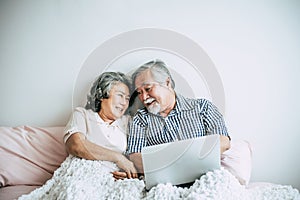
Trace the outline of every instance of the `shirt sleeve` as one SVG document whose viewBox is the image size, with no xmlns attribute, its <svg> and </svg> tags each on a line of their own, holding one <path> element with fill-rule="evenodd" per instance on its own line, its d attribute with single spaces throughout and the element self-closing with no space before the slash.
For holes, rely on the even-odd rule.
<svg viewBox="0 0 300 200">
<path fill-rule="evenodd" d="M 83 134 L 86 136 L 87 129 L 86 126 L 86 110 L 83 108 L 78 107 L 78 108 L 75 109 L 71 116 L 69 121 L 64 130 L 64 140 L 65 144 L 66 142 L 71 135 L 78 132 Z"/>
<path fill-rule="evenodd" d="M 229 136 L 225 123 L 225 122 L 222 115 L 219 111 L 217 107 L 209 101 L 207 100 L 205 100 L 204 105 L 204 121 L 208 134 L 218 134 L 220 135 Z"/>
<path fill-rule="evenodd" d="M 128 148 L 127 146 L 127 149 L 126 154 L 128 155 L 132 153 L 137 153 L 141 152 L 142 149 L 145 145 L 146 147 L 147 141 L 146 136 L 147 128 L 146 124 L 141 113 L 137 113 L 129 127 Z"/>
</svg>

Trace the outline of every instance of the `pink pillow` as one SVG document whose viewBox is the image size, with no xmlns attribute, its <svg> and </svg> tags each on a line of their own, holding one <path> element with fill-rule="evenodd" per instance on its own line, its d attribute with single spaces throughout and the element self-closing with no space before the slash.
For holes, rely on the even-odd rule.
<svg viewBox="0 0 300 200">
<path fill-rule="evenodd" d="M 246 141 L 242 140 L 240 141 L 231 141 L 231 148 L 223 153 L 221 156 L 221 165 L 226 169 L 232 173 L 239 181 L 241 184 L 246 185 L 248 184 L 251 176 L 252 162 L 252 152 L 251 145 Z"/>
<path fill-rule="evenodd" d="M 47 180 L 51 178 L 53 173 L 60 165 L 63 162 L 67 155 L 63 141 L 63 131 L 64 127 L 48 127 L 42 128 L 26 126 L 20 126 L 18 127 L 0 127 L 0 186 L 15 185 L 43 185 Z"/>
</svg>

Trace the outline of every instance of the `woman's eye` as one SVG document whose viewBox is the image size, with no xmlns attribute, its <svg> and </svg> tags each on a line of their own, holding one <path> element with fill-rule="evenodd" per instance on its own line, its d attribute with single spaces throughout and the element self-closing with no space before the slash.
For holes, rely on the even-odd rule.
<svg viewBox="0 0 300 200">
<path fill-rule="evenodd" d="M 120 98 L 124 98 L 124 95 L 122 94 L 118 94 L 116 95 Z"/>
</svg>

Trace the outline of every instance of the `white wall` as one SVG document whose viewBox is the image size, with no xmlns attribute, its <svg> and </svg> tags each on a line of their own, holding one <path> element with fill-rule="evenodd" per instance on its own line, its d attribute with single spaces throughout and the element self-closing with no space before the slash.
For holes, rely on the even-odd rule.
<svg viewBox="0 0 300 200">
<path fill-rule="evenodd" d="M 42 126 L 64 125 L 68 119 L 72 108 L 72 94 L 75 81 L 83 63 L 93 50 L 112 37 L 125 31 L 147 27 L 169 29 L 185 35 L 199 44 L 207 53 L 214 63 L 222 79 L 226 98 L 226 122 L 232 137 L 236 139 L 247 139 L 254 147 L 252 181 L 265 181 L 283 184 L 290 184 L 300 189 L 300 177 L 299 168 L 300 164 L 299 149 L 300 130 L 299 126 L 300 110 L 299 78 L 300 72 L 300 11 L 300 2 L 295 0 L 269 1 L 225 1 L 221 2 L 213 1 L 131 1 L 70 1 L 31 1 L 1 0 L 0 5 L 0 105 L 0 126 L 12 126 L 28 124 Z"/>
</svg>

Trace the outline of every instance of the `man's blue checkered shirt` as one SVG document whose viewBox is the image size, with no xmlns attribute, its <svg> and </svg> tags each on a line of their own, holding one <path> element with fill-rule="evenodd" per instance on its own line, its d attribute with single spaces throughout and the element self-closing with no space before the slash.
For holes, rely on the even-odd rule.
<svg viewBox="0 0 300 200">
<path fill-rule="evenodd" d="M 138 152 L 141 152 L 142 147 L 148 146 L 192 138 L 214 134 L 218 134 L 228 136 L 227 129 L 222 115 L 214 105 L 209 101 L 205 99 L 189 99 L 177 94 L 176 97 L 176 104 L 174 109 L 170 112 L 168 116 L 164 118 L 160 116 L 149 113 L 145 108 L 138 110 L 133 119 L 133 121 L 130 127 L 130 132 L 128 140 L 128 145 L 127 154 Z"/>
</svg>

